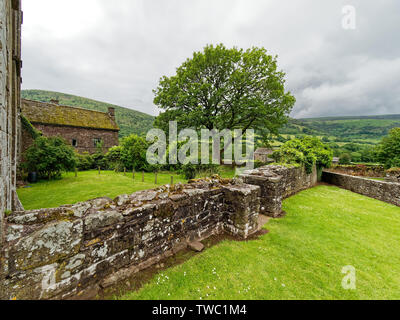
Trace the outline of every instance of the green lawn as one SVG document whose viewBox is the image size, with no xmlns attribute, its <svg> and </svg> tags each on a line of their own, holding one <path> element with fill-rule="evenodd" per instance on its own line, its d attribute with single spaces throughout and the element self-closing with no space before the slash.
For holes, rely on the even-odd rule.
<svg viewBox="0 0 400 320">
<path fill-rule="evenodd" d="M 272 220 L 265 226 L 271 232 L 255 240 L 245 242 L 225 241 L 204 251 L 182 264 L 159 273 L 139 291 L 127 294 L 118 299 L 361 299 L 400 299 L 400 208 L 335 187 L 319 186 L 300 193 L 284 201 L 284 210 L 288 213 L 284 218 Z M 356 270 L 356 290 L 346 290 L 342 288 L 342 268 L 349 265 L 354 266 Z"/>
<path fill-rule="evenodd" d="M 139 172 L 135 174 L 135 181 L 131 173 L 116 173 L 113 171 L 102 171 L 100 175 L 95 171 L 86 171 L 84 172 L 79 172 L 76 179 L 74 173 L 67 173 L 63 175 L 62 179 L 51 181 L 41 181 L 34 184 L 30 184 L 28 188 L 21 188 L 17 191 L 20 199 L 25 209 L 30 210 L 44 208 L 50 208 L 62 205 L 75 203 L 99 197 L 107 197 L 114 198 L 119 195 L 132 193 L 137 191 L 155 188 L 162 185 L 171 183 L 171 176 L 174 176 L 174 183 L 185 183 L 188 181 L 176 173 L 164 172 L 158 173 L 157 186 L 155 183 L 155 177 L 154 173 L 145 173 L 145 179 L 142 183 L 142 174 Z M 234 177 L 234 169 L 227 167 L 220 167 L 220 173 L 222 177 Z"/>
</svg>

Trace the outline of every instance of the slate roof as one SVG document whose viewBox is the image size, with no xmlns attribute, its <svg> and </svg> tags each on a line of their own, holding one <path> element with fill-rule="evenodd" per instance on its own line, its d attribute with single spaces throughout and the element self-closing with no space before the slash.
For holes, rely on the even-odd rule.
<svg viewBox="0 0 400 320">
<path fill-rule="evenodd" d="M 46 124 L 62 126 L 76 127 L 119 131 L 119 127 L 113 118 L 107 113 L 68 106 L 64 106 L 56 104 L 22 99 L 21 104 L 22 113 L 32 124 Z"/>
</svg>

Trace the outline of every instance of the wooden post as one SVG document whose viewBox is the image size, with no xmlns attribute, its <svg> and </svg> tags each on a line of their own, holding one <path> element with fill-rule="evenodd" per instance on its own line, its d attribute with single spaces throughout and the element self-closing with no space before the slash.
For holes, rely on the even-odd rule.
<svg viewBox="0 0 400 320">
<path fill-rule="evenodd" d="M 144 182 L 144 171 L 142 171 L 142 182 Z"/>
<path fill-rule="evenodd" d="M 124 166 L 124 176 L 126 176 L 126 168 Z"/>
<path fill-rule="evenodd" d="M 171 184 L 170 182 L 171 186 L 174 184 L 174 178 L 175 177 L 171 176 Z"/>
<path fill-rule="evenodd" d="M 78 170 L 75 166 L 75 178 L 77 178 L 78 174 Z"/>
<path fill-rule="evenodd" d="M 101 167 L 99 165 L 98 168 L 99 176 L 101 173 Z"/>
<path fill-rule="evenodd" d="M 157 172 L 155 172 L 155 184 L 157 184 Z"/>
<path fill-rule="evenodd" d="M 133 168 L 132 175 L 134 181 L 135 179 L 135 171 Z"/>
</svg>

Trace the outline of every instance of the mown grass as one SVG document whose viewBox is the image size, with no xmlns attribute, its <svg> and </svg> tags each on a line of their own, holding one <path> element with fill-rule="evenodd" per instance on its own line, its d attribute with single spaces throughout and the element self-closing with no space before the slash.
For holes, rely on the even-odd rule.
<svg viewBox="0 0 400 320">
<path fill-rule="evenodd" d="M 142 172 L 136 172 L 134 181 L 132 172 L 122 173 L 117 173 L 113 171 L 101 171 L 100 176 L 97 170 L 79 172 L 76 179 L 74 173 L 65 173 L 60 180 L 46 181 L 41 181 L 37 183 L 31 184 L 27 187 L 18 189 L 18 195 L 25 209 L 30 210 L 44 208 L 50 208 L 62 205 L 75 203 L 99 197 L 107 197 L 114 198 L 119 195 L 124 194 L 129 194 L 137 191 L 155 188 L 162 185 L 170 184 L 172 175 L 174 178 L 174 183 L 186 183 L 187 181 L 184 177 L 176 173 L 166 172 L 159 172 L 157 176 L 157 184 L 155 184 L 155 173 L 144 173 L 144 182 L 142 182 Z M 221 167 L 219 170 L 221 176 L 226 178 L 234 176 L 234 169 L 227 167 Z M 207 174 L 198 174 L 199 179 Z"/>
<path fill-rule="evenodd" d="M 158 274 L 140 290 L 129 293 L 117 299 L 248 299 L 400 299 L 400 232 L 400 208 L 341 189 L 328 186 L 319 186 L 300 193 L 286 200 L 283 207 L 287 214 L 283 219 L 271 220 L 265 227 L 271 232 L 255 240 L 246 242 L 224 241 L 183 263 Z M 343 266 L 353 265 L 356 270 L 356 290 L 345 290 L 342 286 L 342 280 L 345 275 L 341 273 Z"/>
</svg>

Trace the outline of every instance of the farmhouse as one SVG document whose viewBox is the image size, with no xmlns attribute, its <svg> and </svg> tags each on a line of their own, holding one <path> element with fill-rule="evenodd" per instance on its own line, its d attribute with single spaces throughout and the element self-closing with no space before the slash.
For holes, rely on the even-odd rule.
<svg viewBox="0 0 400 320">
<path fill-rule="evenodd" d="M 63 138 L 79 152 L 88 152 L 92 154 L 96 152 L 98 143 L 103 143 L 103 151 L 107 151 L 110 148 L 118 144 L 118 136 L 119 128 L 115 120 L 115 109 L 110 107 L 108 113 L 84 109 L 75 107 L 59 105 L 58 101 L 52 99 L 51 103 L 40 102 L 22 99 L 21 104 L 21 110 L 22 114 L 36 129 L 40 131 L 46 136 L 58 136 Z M 26 151 L 32 143 L 33 139 L 26 130 L 22 130 L 22 152 Z"/>
</svg>

